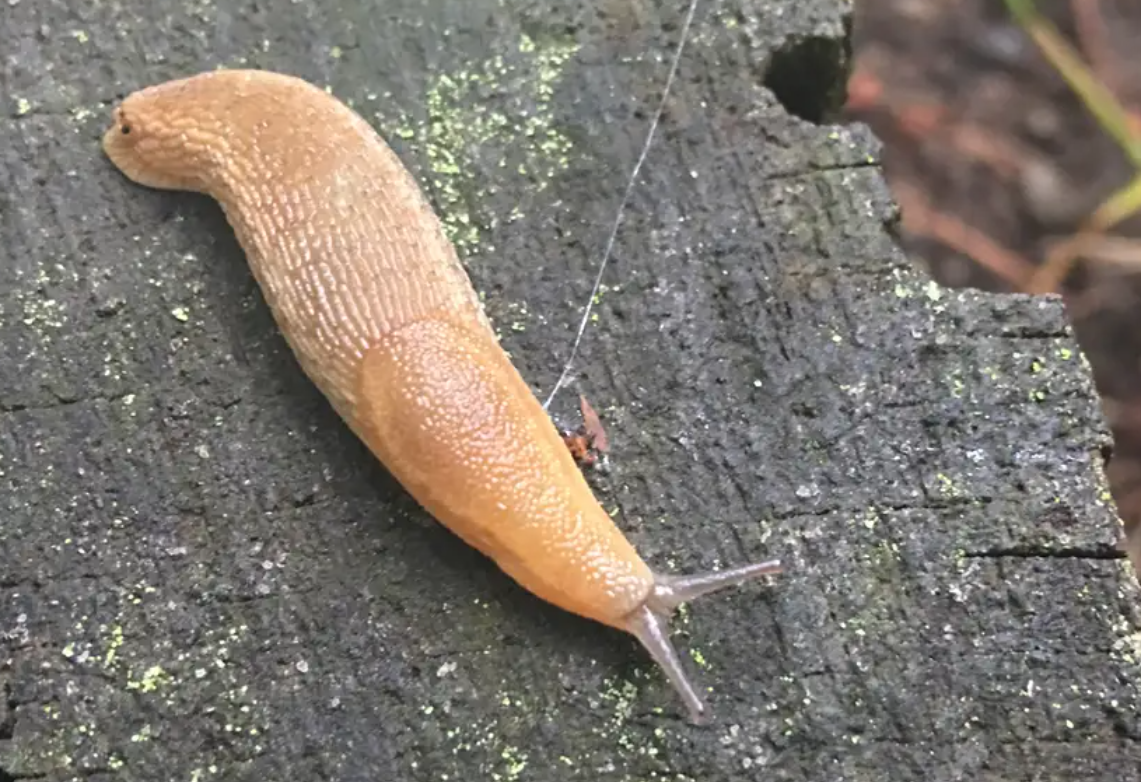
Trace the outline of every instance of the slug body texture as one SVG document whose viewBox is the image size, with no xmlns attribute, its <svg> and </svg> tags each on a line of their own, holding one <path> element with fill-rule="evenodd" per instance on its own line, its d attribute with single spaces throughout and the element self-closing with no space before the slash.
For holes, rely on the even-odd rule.
<svg viewBox="0 0 1141 782">
<path fill-rule="evenodd" d="M 265 71 L 223 70 L 157 85 L 129 95 L 117 109 L 102 144 L 111 161 L 132 180 L 150 187 L 200 192 L 217 199 L 233 227 L 274 316 L 303 369 L 355 433 L 428 512 L 536 595 L 569 611 L 635 634 L 662 665 L 697 721 L 705 707 L 686 678 L 665 631 L 665 621 L 678 602 L 779 569 L 779 563 L 769 562 L 698 576 L 660 576 L 651 571 L 600 506 L 550 419 L 499 345 L 468 278 L 430 205 L 399 159 L 365 121 L 330 95 L 297 78 Z"/>
</svg>

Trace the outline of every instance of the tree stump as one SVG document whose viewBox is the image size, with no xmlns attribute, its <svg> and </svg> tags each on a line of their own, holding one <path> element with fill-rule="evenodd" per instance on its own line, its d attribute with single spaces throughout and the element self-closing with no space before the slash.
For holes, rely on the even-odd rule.
<svg viewBox="0 0 1141 782">
<path fill-rule="evenodd" d="M 654 143 L 630 201 L 570 386 L 551 405 L 557 423 L 572 429 L 582 393 L 600 414 L 610 441 L 609 469 L 588 474 L 602 501 L 653 567 L 681 572 L 780 556 L 787 575 L 690 606 L 672 625 L 713 710 L 709 727 L 688 726 L 680 702 L 633 639 L 542 604 L 425 515 L 349 432 L 301 372 L 277 330 L 219 208 L 205 197 L 145 190 L 119 176 L 97 146 L 112 104 L 133 89 L 218 66 L 279 69 L 327 86 L 381 130 L 435 202 L 510 353 L 540 397 L 549 392 L 568 354 L 619 200 L 660 96 L 686 9 L 671 3 L 549 0 L 269 0 L 175 5 L 8 2 L 0 11 L 4 137 L 0 173 L 0 780 L 684 780 L 1141 780 L 1138 589 L 1115 545 L 1120 528 L 1101 468 L 1109 439 L 1086 366 L 1056 300 L 949 291 L 917 272 L 892 241 L 893 208 L 866 128 L 833 123 L 847 71 L 843 1 L 701 2 Z"/>
</svg>

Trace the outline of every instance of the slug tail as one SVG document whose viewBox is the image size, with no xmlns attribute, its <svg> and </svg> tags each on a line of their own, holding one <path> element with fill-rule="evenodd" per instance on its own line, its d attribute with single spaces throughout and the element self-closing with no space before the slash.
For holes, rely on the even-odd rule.
<svg viewBox="0 0 1141 782">
<path fill-rule="evenodd" d="M 683 575 L 667 575 L 655 574 L 655 585 L 651 594 L 640 607 L 626 617 L 623 625 L 625 630 L 635 636 L 663 671 L 687 708 L 690 722 L 697 725 L 707 724 L 709 720 L 708 710 L 682 665 L 680 657 L 669 638 L 668 629 L 669 618 L 680 605 L 698 597 L 751 581 L 764 576 L 783 572 L 780 560 L 769 560 L 720 571 Z"/>
</svg>

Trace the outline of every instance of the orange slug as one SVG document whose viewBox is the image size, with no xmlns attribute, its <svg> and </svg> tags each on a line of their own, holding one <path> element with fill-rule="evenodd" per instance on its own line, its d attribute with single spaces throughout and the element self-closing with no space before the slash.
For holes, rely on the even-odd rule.
<svg viewBox="0 0 1141 782">
<path fill-rule="evenodd" d="M 710 573 L 683 576 L 658 574 L 645 563 L 597 501 L 557 429 L 498 342 L 467 275 L 432 208 L 399 159 L 366 121 L 329 94 L 295 77 L 257 70 L 220 70 L 164 83 L 132 93 L 118 106 L 101 144 L 109 158 L 130 180 L 149 187 L 205 193 L 218 201 L 232 226 L 275 319 L 303 369 L 345 421 L 409 493 L 440 522 L 491 559 L 519 584 L 551 604 L 634 635 L 663 669 L 696 723 L 706 721 L 706 706 L 689 679 L 668 637 L 668 618 L 681 602 L 782 569 L 777 559 Z"/>
</svg>

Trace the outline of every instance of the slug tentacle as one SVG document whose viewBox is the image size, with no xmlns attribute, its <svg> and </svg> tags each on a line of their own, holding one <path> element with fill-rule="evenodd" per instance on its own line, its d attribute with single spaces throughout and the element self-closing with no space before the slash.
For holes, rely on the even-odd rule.
<svg viewBox="0 0 1141 782">
<path fill-rule="evenodd" d="M 783 572 L 780 560 L 768 560 L 725 570 L 683 575 L 654 574 L 654 588 L 640 607 L 626 617 L 623 628 L 636 637 L 662 669 L 688 709 L 690 720 L 695 724 L 704 724 L 708 721 L 707 708 L 684 670 L 679 657 L 668 635 L 668 621 L 673 612 L 682 604 L 695 598 L 768 575 Z"/>
<path fill-rule="evenodd" d="M 752 563 L 726 570 L 683 575 L 667 575 L 655 574 L 655 584 L 653 595 L 649 598 L 660 611 L 671 612 L 683 603 L 705 595 L 754 580 L 762 576 L 782 573 L 781 561 L 775 559 L 756 563 Z"/>
</svg>

